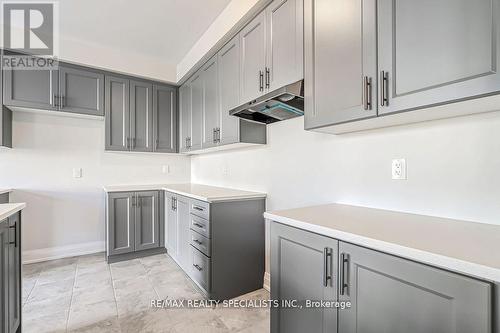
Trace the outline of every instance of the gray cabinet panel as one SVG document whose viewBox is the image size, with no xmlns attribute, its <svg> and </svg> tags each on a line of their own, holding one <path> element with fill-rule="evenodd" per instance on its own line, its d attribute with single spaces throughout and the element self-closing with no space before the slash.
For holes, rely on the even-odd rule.
<svg viewBox="0 0 500 333">
<path fill-rule="evenodd" d="M 154 85 L 153 90 L 153 104 L 154 144 L 154 150 L 158 152 L 173 153 L 177 151 L 177 111 L 176 89 L 175 87 Z"/>
<path fill-rule="evenodd" d="M 134 192 L 120 192 L 116 193 L 108 193 L 108 236 L 108 256 L 113 255 L 127 253 L 135 251 L 135 213 L 134 209 L 136 199 Z"/>
<path fill-rule="evenodd" d="M 202 148 L 207 148 L 215 146 L 217 143 L 217 131 L 219 127 L 219 114 L 218 91 L 218 82 L 217 77 L 218 73 L 217 56 L 213 56 L 201 70 L 201 74 L 203 82 L 203 126 L 202 130 L 203 134 Z"/>
<path fill-rule="evenodd" d="M 301 301 L 310 300 L 326 300 L 335 301 L 337 297 L 337 277 L 336 273 L 338 244 L 336 240 L 276 223 L 271 223 L 271 298 L 277 300 L 297 300 Z M 337 310 L 332 308 L 291 309 L 281 308 L 273 308 L 271 314 L 271 332 L 296 333 L 310 332 L 325 333 L 337 332 Z"/>
<path fill-rule="evenodd" d="M 264 90 L 264 76 L 266 57 L 265 18 L 265 10 L 251 21 L 240 33 L 241 61 L 241 85 L 240 85 L 242 101 L 249 101 L 263 94 Z"/>
<path fill-rule="evenodd" d="M 8 220 L 0 220 L 0 333 L 9 332 L 9 325 L 8 294 L 8 290 L 9 272 L 8 268 L 9 256 L 9 231 Z"/>
<path fill-rule="evenodd" d="M 384 114 L 493 93 L 500 91 L 500 74 L 497 70 L 500 62 L 500 2 L 496 0 L 441 0 L 437 1 L 429 0 L 419 1 L 405 0 L 399 1 L 383 0 L 378 2 L 379 42 L 379 70 L 387 73 L 387 88 L 380 87 L 380 95 L 383 91 L 389 99 L 380 108 L 379 113 Z M 425 18 L 425 25 L 420 18 Z"/>
<path fill-rule="evenodd" d="M 201 288 L 207 292 L 209 292 L 211 288 L 211 281 L 210 277 L 211 269 L 211 260 L 201 252 L 194 247 L 190 247 L 191 255 L 191 259 L 190 275 L 193 279 Z"/>
<path fill-rule="evenodd" d="M 166 213 L 166 234 L 167 232 L 166 241 L 166 246 L 168 253 L 172 258 L 177 259 L 178 237 L 178 223 L 177 214 L 176 210 L 175 205 L 176 196 L 172 193 L 166 192 L 166 199 L 165 203 L 166 205 L 165 209 Z"/>
<path fill-rule="evenodd" d="M 22 279 L 21 274 L 21 241 L 20 237 L 21 233 L 20 217 L 20 213 L 17 213 L 9 217 L 8 221 L 10 236 L 10 241 L 8 255 L 8 321 L 9 328 L 8 332 L 13 333 L 17 332 L 18 327 L 21 325 L 21 283 Z"/>
<path fill-rule="evenodd" d="M 305 87 L 305 128 L 310 129 L 348 121 L 376 116 L 377 95 L 376 20 L 376 0 L 357 0 L 353 1 L 333 0 L 305 0 L 304 10 L 305 38 L 305 79 L 308 83 Z"/>
<path fill-rule="evenodd" d="M 148 152 L 153 151 L 153 111 L 152 102 L 153 98 L 152 91 L 153 89 L 152 84 L 146 82 L 136 81 L 130 81 L 130 126 L 131 150 Z"/>
<path fill-rule="evenodd" d="M 54 70 L 4 70 L 4 85 L 3 83 L 4 92 L 3 101 L 5 105 L 11 106 L 53 110 L 57 109 L 58 83 L 58 73 Z"/>
<path fill-rule="evenodd" d="M 106 150 L 124 151 L 129 150 L 130 134 L 129 136 L 130 128 L 129 95 L 129 80 L 121 77 L 106 76 L 105 105 L 105 146 Z"/>
<path fill-rule="evenodd" d="M 303 79 L 303 0 L 274 0 L 266 9 L 266 40 L 267 44 L 266 51 L 267 55 L 266 66 L 266 89 L 273 90 L 281 87 L 287 84 Z"/>
<path fill-rule="evenodd" d="M 69 67 L 61 65 L 59 69 L 59 87 L 61 99 L 60 111 L 100 116 L 104 116 L 104 75 L 100 73 L 86 69 Z"/>
<path fill-rule="evenodd" d="M 437 332 L 446 333 L 491 332 L 492 301 L 490 284 L 375 251 L 342 242 L 339 245 L 339 254 L 347 260 L 343 266 L 341 258 L 339 280 L 345 282 L 345 287 L 340 289 L 340 300 L 349 300 L 352 304 L 352 308 L 339 311 L 339 332 L 346 333 L 354 332 L 415 333 Z"/>
<path fill-rule="evenodd" d="M 176 203 L 176 208 L 178 223 L 178 234 L 177 255 L 177 259 L 182 268 L 187 272 L 191 271 L 190 270 L 191 264 L 191 251 L 190 240 L 191 242 L 190 228 L 189 199 L 181 196 L 177 196 Z"/>
<path fill-rule="evenodd" d="M 3 72 L 5 71 L 0 70 L 0 146 L 8 147 L 12 148 L 12 111 L 3 106 L 2 98 L 3 94 Z M 0 61 L 2 61 L 2 57 L 0 53 Z"/>
<path fill-rule="evenodd" d="M 203 79 L 200 72 L 190 81 L 191 93 L 191 131 L 190 146 L 190 150 L 196 150 L 202 148 L 202 129 L 203 107 Z"/>
<path fill-rule="evenodd" d="M 218 86 L 220 110 L 220 144 L 227 144 L 239 142 L 239 118 L 229 115 L 229 111 L 240 103 L 240 44 L 239 35 L 237 35 L 218 52 Z"/>
<path fill-rule="evenodd" d="M 179 90 L 179 120 L 180 118 L 179 127 L 180 132 L 179 139 L 180 137 L 179 148 L 180 152 L 184 152 L 188 151 L 189 147 L 189 142 L 191 135 L 191 89 L 190 85 L 186 82 Z"/>
<path fill-rule="evenodd" d="M 135 211 L 135 251 L 160 247 L 159 246 L 159 195 L 158 191 L 147 191 L 143 192 L 137 192 L 136 197 L 137 201 Z"/>
</svg>

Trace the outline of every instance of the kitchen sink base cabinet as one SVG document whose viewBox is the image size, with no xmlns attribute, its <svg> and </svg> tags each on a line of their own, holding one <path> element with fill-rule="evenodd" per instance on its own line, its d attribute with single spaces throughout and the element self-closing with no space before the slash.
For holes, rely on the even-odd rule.
<svg viewBox="0 0 500 333">
<path fill-rule="evenodd" d="M 344 309 L 321 308 L 300 310 L 274 307 L 271 311 L 271 332 L 311 332 L 370 333 L 374 332 L 395 333 L 423 333 L 427 332 L 454 333 L 483 333 L 498 332 L 498 287 L 491 283 L 391 255 L 278 223 L 271 222 L 271 299 L 325 300 L 350 302 L 351 306 Z"/>
</svg>

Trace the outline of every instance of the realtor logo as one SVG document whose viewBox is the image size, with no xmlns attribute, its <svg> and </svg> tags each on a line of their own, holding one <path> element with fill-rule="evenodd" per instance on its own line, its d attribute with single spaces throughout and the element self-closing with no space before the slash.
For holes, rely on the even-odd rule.
<svg viewBox="0 0 500 333">
<path fill-rule="evenodd" d="M 56 2 L 3 1 L 1 6 L 2 10 L 1 16 L 3 28 L 3 49 L 18 52 L 22 55 L 16 55 L 17 58 L 24 57 L 21 61 L 3 61 L 3 65 L 7 67 L 15 67 L 18 69 L 33 69 L 33 67 L 45 67 L 42 58 L 54 57 L 57 53 L 58 21 L 58 7 Z M 29 68 L 19 68 L 31 63 L 33 65 Z M 10 54 L 5 57 L 15 57 Z"/>
</svg>

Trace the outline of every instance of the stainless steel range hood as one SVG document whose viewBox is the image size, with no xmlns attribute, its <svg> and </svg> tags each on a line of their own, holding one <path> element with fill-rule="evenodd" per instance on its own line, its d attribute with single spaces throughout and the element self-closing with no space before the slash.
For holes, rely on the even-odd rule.
<svg viewBox="0 0 500 333">
<path fill-rule="evenodd" d="M 304 81 L 302 80 L 270 92 L 256 99 L 231 110 L 229 114 L 246 119 L 267 124 L 304 115 Z"/>
</svg>

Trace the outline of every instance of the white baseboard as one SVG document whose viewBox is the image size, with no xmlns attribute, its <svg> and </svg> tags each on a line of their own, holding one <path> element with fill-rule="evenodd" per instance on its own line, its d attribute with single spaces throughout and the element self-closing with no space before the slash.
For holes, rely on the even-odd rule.
<svg viewBox="0 0 500 333">
<path fill-rule="evenodd" d="M 270 292 L 270 274 L 267 272 L 265 272 L 264 277 L 264 283 L 263 288 Z"/>
<path fill-rule="evenodd" d="M 27 264 L 46 261 L 51 260 L 71 257 L 102 252 L 106 251 L 105 250 L 105 243 L 102 241 L 98 242 L 94 242 L 82 243 L 71 245 L 56 247 L 39 249 L 33 250 L 23 251 L 22 256 L 23 264 Z"/>
</svg>

